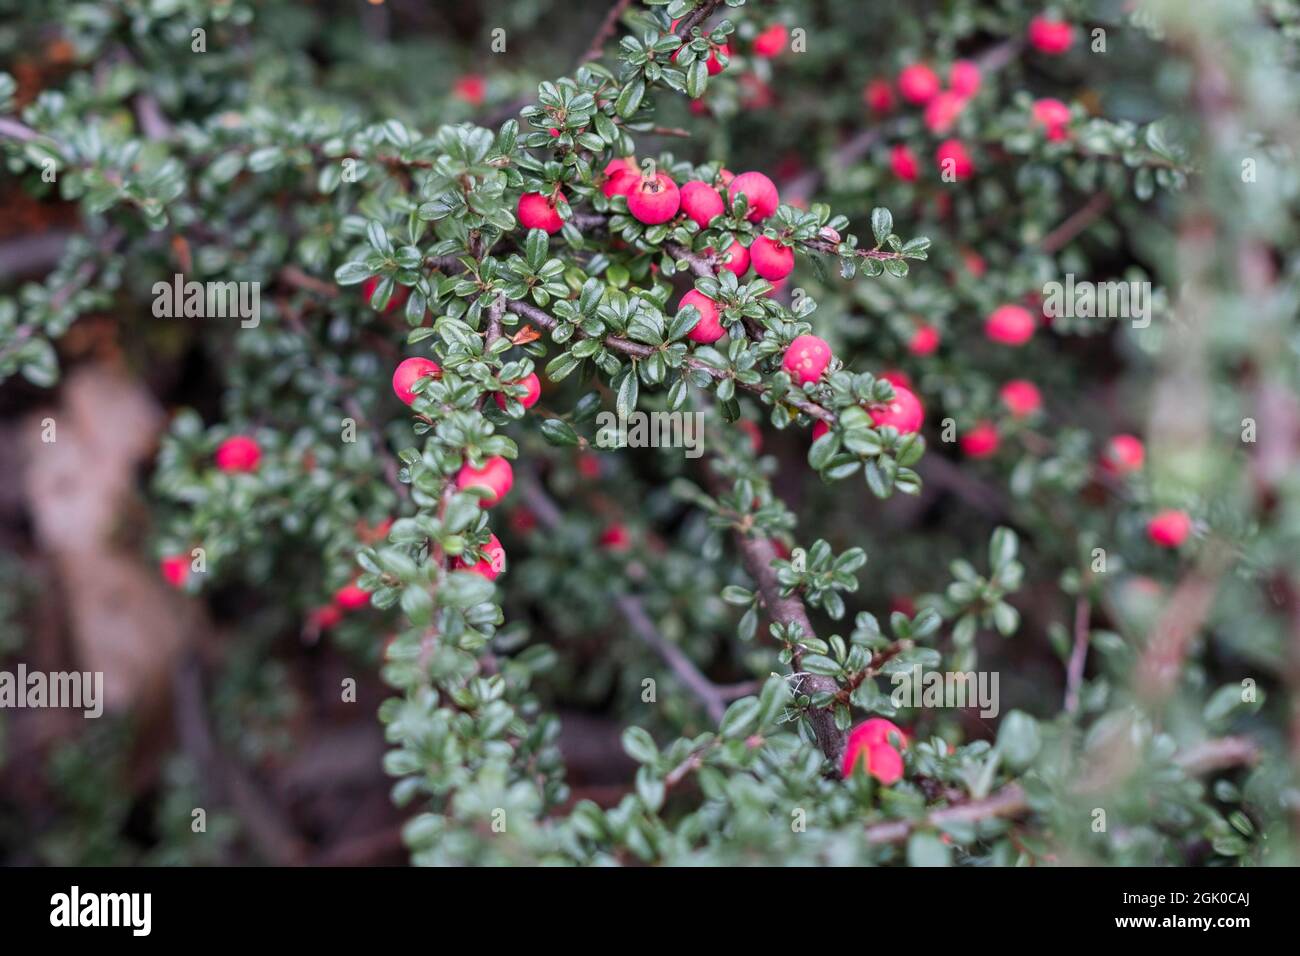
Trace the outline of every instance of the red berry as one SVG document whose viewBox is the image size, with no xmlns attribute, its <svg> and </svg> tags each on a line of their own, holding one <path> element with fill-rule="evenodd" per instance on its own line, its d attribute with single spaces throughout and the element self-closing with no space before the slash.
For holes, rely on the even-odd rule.
<svg viewBox="0 0 1300 956">
<path fill-rule="evenodd" d="M 605 529 L 602 533 L 599 540 L 600 545 L 608 551 L 619 553 L 626 552 L 631 548 L 632 542 L 631 536 L 626 527 L 619 523 L 614 523 Z"/>
<path fill-rule="evenodd" d="M 541 193 L 527 193 L 520 196 L 517 212 L 521 224 L 527 229 L 541 229 L 549 234 L 559 232 L 564 223 L 552 200 Z M 558 192 L 554 195 L 556 201 L 565 199 L 563 193 Z"/>
<path fill-rule="evenodd" d="M 257 469 L 261 454 L 260 447 L 254 439 L 246 436 L 234 436 L 222 442 L 218 447 L 214 455 L 216 466 L 221 470 L 227 472 L 251 472 Z"/>
<path fill-rule="evenodd" d="M 817 381 L 831 362 L 832 354 L 829 345 L 823 340 L 816 336 L 805 334 L 795 338 L 785 353 L 783 360 L 783 368 L 790 376 L 797 386 Z"/>
<path fill-rule="evenodd" d="M 753 49 L 756 56 L 764 58 L 772 58 L 777 56 L 785 50 L 790 36 L 787 29 L 783 24 L 777 23 L 770 26 L 754 38 Z"/>
<path fill-rule="evenodd" d="M 763 443 L 762 432 L 758 425 L 749 419 L 740 419 L 737 423 L 738 427 L 748 435 L 753 454 L 757 455 L 761 453 Z"/>
<path fill-rule="evenodd" d="M 996 426 L 990 421 L 984 420 L 979 422 L 969 431 L 960 438 L 960 447 L 967 456 L 973 458 L 982 458 L 989 457 L 997 451 L 1000 441 Z"/>
<path fill-rule="evenodd" d="M 319 630 L 327 630 L 337 625 L 342 619 L 343 615 L 341 610 L 336 606 L 331 604 L 316 609 L 310 612 L 309 618 L 312 624 Z"/>
<path fill-rule="evenodd" d="M 631 172 L 624 170 L 620 170 L 615 172 L 607 179 L 602 188 L 603 195 L 608 198 L 618 195 L 627 196 L 639 181 L 639 173 Z"/>
<path fill-rule="evenodd" d="M 750 259 L 756 274 L 770 281 L 778 281 L 785 278 L 794 268 L 794 254 L 792 248 L 781 244 L 765 236 L 758 236 L 749 247 Z"/>
<path fill-rule="evenodd" d="M 907 145 L 898 144 L 891 148 L 890 158 L 891 168 L 895 176 L 905 181 L 911 182 L 916 180 L 918 176 L 919 166 L 918 160 L 913 152 Z"/>
<path fill-rule="evenodd" d="M 1013 417 L 1024 418 L 1038 412 L 1042 404 L 1041 393 L 1035 384 L 1027 380 L 1017 379 L 1005 383 L 1000 390 L 999 395 L 1002 402 L 1007 408 Z"/>
<path fill-rule="evenodd" d="M 863 98 L 865 102 L 872 111 L 879 114 L 889 113 L 894 108 L 894 97 L 891 85 L 886 79 L 877 78 L 869 82 L 863 92 Z"/>
<path fill-rule="evenodd" d="M 719 58 L 720 54 L 730 59 L 731 53 L 729 46 L 725 43 L 719 46 L 710 45 L 709 54 L 706 63 L 707 74 L 712 77 L 723 71 L 724 67 Z M 685 47 L 685 43 L 672 54 L 671 59 L 675 64 Z M 677 21 L 673 21 L 675 26 L 670 29 L 674 29 Z"/>
<path fill-rule="evenodd" d="M 953 63 L 949 72 L 949 86 L 952 93 L 964 99 L 968 99 L 975 96 L 980 88 L 982 80 L 981 72 L 977 63 L 969 60 L 958 60 Z"/>
<path fill-rule="evenodd" d="M 1148 523 L 1147 532 L 1149 539 L 1158 546 L 1166 548 L 1177 548 L 1187 539 L 1191 529 L 1191 518 L 1186 512 L 1175 509 L 1165 509 L 1153 516 Z"/>
<path fill-rule="evenodd" d="M 678 311 L 688 306 L 693 306 L 700 312 L 700 319 L 686 336 L 692 341 L 705 344 L 711 344 L 723 336 L 725 331 L 720 321 L 717 303 L 700 292 L 693 289 L 684 294 L 678 305 Z"/>
<path fill-rule="evenodd" d="M 334 597 L 334 603 L 340 610 L 347 611 L 357 610 L 370 604 L 370 593 L 359 587 L 355 583 L 351 583 L 338 590 Z"/>
<path fill-rule="evenodd" d="M 812 435 L 812 440 L 816 441 L 831 430 L 830 425 L 824 421 L 818 420 L 813 424 Z"/>
<path fill-rule="evenodd" d="M 628 209 L 632 216 L 642 223 L 649 225 L 661 224 L 673 218 L 677 214 L 681 201 L 680 191 L 671 178 L 665 173 L 659 173 L 652 178 L 643 177 L 633 184 L 631 191 L 627 195 Z"/>
<path fill-rule="evenodd" d="M 410 289 L 396 283 L 384 309 L 384 314 L 390 314 L 402 306 L 408 297 Z M 371 276 L 362 283 L 362 291 L 365 301 L 369 304 L 381 280 L 379 276 Z"/>
<path fill-rule="evenodd" d="M 916 327 L 908 343 L 908 349 L 913 355 L 922 356 L 927 356 L 934 353 L 940 344 L 941 338 L 939 331 L 934 326 L 922 324 Z"/>
<path fill-rule="evenodd" d="M 725 268 L 731 271 L 738 277 L 743 276 L 750 266 L 750 251 L 733 237 L 733 242 L 717 255 L 720 261 L 720 268 Z M 706 255 L 714 255 L 714 250 L 710 247 L 705 249 Z"/>
<path fill-rule="evenodd" d="M 589 453 L 580 453 L 576 458 L 576 466 L 578 471 L 581 476 L 587 479 L 596 479 L 600 477 L 601 471 L 601 466 L 599 456 Z"/>
<path fill-rule="evenodd" d="M 1032 116 L 1035 122 L 1045 128 L 1047 137 L 1052 140 L 1060 140 L 1068 137 L 1068 129 L 1071 119 L 1071 112 L 1069 106 L 1060 100 L 1052 98 L 1043 98 L 1035 101 L 1032 107 Z"/>
<path fill-rule="evenodd" d="M 905 372 L 895 369 L 891 369 L 883 371 L 877 375 L 877 378 L 888 381 L 897 388 L 900 387 L 914 392 L 915 389 L 911 379 Z"/>
<path fill-rule="evenodd" d="M 903 435 L 919 431 L 924 421 L 924 409 L 916 395 L 906 387 L 895 385 L 895 399 L 890 403 L 873 406 L 868 410 L 874 424 L 879 427 L 893 426 Z"/>
<path fill-rule="evenodd" d="M 738 195 L 745 194 L 748 205 L 747 220 L 756 222 L 766 218 L 776 211 L 779 204 L 779 195 L 776 187 L 770 178 L 760 172 L 745 172 L 735 177 L 729 185 L 728 190 L 730 200 L 734 204 Z"/>
<path fill-rule="evenodd" d="M 681 210 L 702 228 L 706 227 L 711 220 L 725 211 L 725 205 L 718 191 L 707 183 L 695 179 L 684 184 L 680 189 L 680 200 Z"/>
<path fill-rule="evenodd" d="M 456 476 L 456 487 L 462 491 L 474 488 L 489 491 L 489 496 L 478 499 L 482 507 L 491 507 L 498 503 L 511 489 L 513 482 L 513 473 L 509 462 L 501 457 L 493 457 L 485 460 L 483 468 L 477 469 L 466 462 Z"/>
<path fill-rule="evenodd" d="M 861 767 L 885 785 L 891 785 L 902 778 L 904 766 L 899 748 L 906 748 L 909 742 L 905 733 L 890 721 L 883 718 L 870 718 L 851 730 L 848 736 L 841 766 L 841 777 L 848 778 Z"/>
<path fill-rule="evenodd" d="M 924 64 L 913 64 L 903 69 L 898 76 L 897 85 L 902 98 L 915 105 L 925 105 L 940 91 L 940 79 L 930 67 Z"/>
<path fill-rule="evenodd" d="M 1033 17 L 1029 25 L 1027 35 L 1031 46 L 1043 53 L 1051 55 L 1061 55 L 1070 48 L 1074 40 L 1074 27 L 1065 21 L 1044 15 Z"/>
<path fill-rule="evenodd" d="M 426 377 L 440 377 L 440 367 L 434 361 L 421 357 L 412 357 L 404 360 L 398 365 L 392 376 L 392 387 L 398 398 L 407 405 L 411 405 L 416 399 L 416 394 L 413 390 L 416 383 Z"/>
<path fill-rule="evenodd" d="M 538 376 L 534 372 L 512 384 L 524 384 L 528 392 L 518 399 L 525 409 L 533 407 L 540 398 L 541 386 Z M 494 398 L 499 407 L 504 410 L 506 406 L 506 398 L 503 392 L 495 392 Z"/>
<path fill-rule="evenodd" d="M 952 179 L 958 181 L 966 178 L 974 172 L 974 164 L 963 142 L 956 139 L 949 139 L 940 144 L 935 153 L 935 160 L 941 174 L 947 173 Z"/>
<path fill-rule="evenodd" d="M 484 78 L 479 75 L 469 74 L 458 77 L 453 84 L 453 96 L 475 107 L 482 105 L 485 99 L 486 85 Z"/>
<path fill-rule="evenodd" d="M 1111 438 L 1102 457 L 1102 468 L 1111 473 L 1121 475 L 1139 470 L 1144 466 L 1145 452 L 1144 445 L 1137 437 L 1127 434 L 1119 434 Z"/>
<path fill-rule="evenodd" d="M 937 94 L 929 102 L 926 107 L 924 116 L 926 125 L 931 132 L 938 135 L 942 135 L 949 132 L 965 107 L 967 101 L 949 90 Z"/>
<path fill-rule="evenodd" d="M 491 534 L 488 543 L 481 549 L 486 556 L 471 564 L 463 558 L 456 558 L 455 568 L 469 571 L 479 574 L 490 581 L 495 580 L 506 568 L 506 557 L 504 549 L 495 534 Z"/>
<path fill-rule="evenodd" d="M 983 277 L 986 272 L 986 264 L 984 258 L 972 250 L 963 250 L 961 254 L 964 267 L 971 276 L 978 279 Z"/>
<path fill-rule="evenodd" d="M 992 341 L 1011 346 L 1020 346 L 1032 339 L 1036 324 L 1032 315 L 1022 307 L 1011 303 L 997 308 L 987 318 L 985 324 L 985 335 Z"/>
<path fill-rule="evenodd" d="M 190 559 L 188 555 L 170 555 L 162 558 L 160 562 L 160 570 L 165 581 L 174 588 L 182 588 L 187 580 L 190 569 Z"/>
</svg>

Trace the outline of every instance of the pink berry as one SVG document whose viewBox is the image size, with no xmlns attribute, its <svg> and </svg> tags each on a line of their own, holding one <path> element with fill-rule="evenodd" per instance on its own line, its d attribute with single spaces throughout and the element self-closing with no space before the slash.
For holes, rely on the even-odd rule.
<svg viewBox="0 0 1300 956">
<path fill-rule="evenodd" d="M 892 88 L 887 79 L 876 78 L 869 82 L 863 92 L 863 100 L 871 110 L 878 114 L 884 114 L 890 112 L 894 107 L 894 97 Z"/>
<path fill-rule="evenodd" d="M 455 564 L 456 568 L 470 571 L 480 575 L 490 581 L 494 580 L 506 569 L 506 557 L 504 549 L 496 535 L 492 533 L 486 545 L 481 549 L 486 556 L 471 564 L 463 558 L 457 558 Z"/>
<path fill-rule="evenodd" d="M 1074 27 L 1065 21 L 1044 15 L 1033 17 L 1029 25 L 1027 34 L 1030 44 L 1039 51 L 1049 55 L 1059 55 L 1067 51 L 1074 43 Z"/>
<path fill-rule="evenodd" d="M 763 58 L 773 58 L 781 54 L 786 48 L 789 37 L 788 29 L 782 24 L 777 23 L 770 26 L 755 37 L 753 44 L 753 49 L 756 56 Z"/>
<path fill-rule="evenodd" d="M 1149 539 L 1158 546 L 1166 548 L 1177 548 L 1187 539 L 1191 529 L 1191 518 L 1186 512 L 1175 509 L 1165 509 L 1154 515 L 1147 524 L 1147 532 Z"/>
<path fill-rule="evenodd" d="M 643 177 L 635 183 L 627 195 L 628 209 L 632 216 L 642 223 L 649 225 L 661 224 L 673 218 L 678 211 L 681 200 L 680 190 L 667 174 L 661 172 L 650 178 Z"/>
<path fill-rule="evenodd" d="M 531 373 L 514 384 L 522 384 L 526 386 L 527 390 L 526 394 L 518 399 L 525 409 L 533 407 L 540 398 L 541 386 L 538 376 L 534 373 Z M 505 395 L 501 392 L 495 392 L 494 398 L 499 407 L 504 410 L 507 404 Z"/>
<path fill-rule="evenodd" d="M 785 278 L 792 270 L 794 265 L 793 248 L 781 244 L 765 236 L 758 236 L 751 245 L 749 250 L 751 262 L 757 275 L 770 281 L 778 281 Z"/>
<path fill-rule="evenodd" d="M 392 376 L 392 387 L 398 398 L 407 405 L 411 405 L 416 399 L 416 394 L 413 389 L 416 383 L 426 377 L 440 377 L 440 367 L 434 361 L 421 357 L 412 357 L 404 360 L 398 365 Z"/>
<path fill-rule="evenodd" d="M 785 353 L 783 360 L 783 368 L 790 376 L 797 386 L 817 381 L 831 362 L 832 354 L 829 345 L 823 340 L 816 336 L 805 334 L 795 338 Z"/>
<path fill-rule="evenodd" d="M 1000 443 L 999 435 L 995 425 L 991 421 L 984 420 L 979 422 L 960 438 L 960 447 L 967 456 L 973 458 L 982 458 L 989 457 L 997 451 Z"/>
<path fill-rule="evenodd" d="M 860 767 L 886 785 L 892 785 L 902 778 L 904 766 L 899 748 L 906 748 L 909 742 L 905 733 L 896 725 L 883 718 L 870 718 L 851 730 L 848 736 L 841 766 L 841 776 L 849 779 Z"/>
<path fill-rule="evenodd" d="M 868 410 L 874 424 L 879 427 L 893 426 L 903 435 L 919 431 L 924 421 L 924 410 L 922 404 L 913 392 L 904 387 L 895 385 L 895 399 L 889 403 L 873 406 Z"/>
<path fill-rule="evenodd" d="M 162 558 L 160 562 L 160 571 L 165 581 L 173 587 L 178 589 L 183 587 L 188 577 L 190 569 L 190 558 L 186 555 L 170 555 Z"/>
<path fill-rule="evenodd" d="M 985 336 L 991 340 L 1005 345 L 1016 346 L 1023 345 L 1031 339 L 1034 333 L 1036 324 L 1032 315 L 1022 307 L 1011 303 L 997 308 L 987 318 L 985 324 Z"/>
<path fill-rule="evenodd" d="M 700 319 L 687 335 L 689 340 L 704 344 L 712 344 L 726 333 L 720 321 L 720 314 L 716 302 L 697 290 L 693 289 L 684 294 L 678 305 L 678 311 L 688 306 L 694 306 L 700 313 Z"/>
<path fill-rule="evenodd" d="M 564 224 L 553 202 L 546 196 L 540 193 L 527 193 L 520 196 L 517 211 L 518 219 L 526 229 L 541 229 L 549 234 L 558 233 Z M 556 192 L 556 201 L 565 199 L 562 193 Z"/>
<path fill-rule="evenodd" d="M 976 62 L 969 60 L 958 60 L 953 63 L 949 72 L 949 86 L 952 93 L 964 99 L 968 99 L 975 96 L 979 91 L 982 81 L 981 70 Z"/>
<path fill-rule="evenodd" d="M 260 461 L 261 453 L 260 447 L 254 439 L 246 436 L 234 436 L 222 442 L 218 447 L 214 455 L 216 466 L 221 470 L 227 472 L 251 472 L 256 470 Z"/>
<path fill-rule="evenodd" d="M 341 610 L 346 611 L 356 610 L 367 606 L 370 602 L 370 593 L 353 583 L 345 586 L 337 591 L 334 597 L 335 606 Z"/>
<path fill-rule="evenodd" d="M 771 179 L 762 173 L 753 171 L 740 174 L 733 179 L 728 188 L 729 198 L 734 205 L 737 195 L 745 194 L 748 205 L 747 220 L 756 222 L 766 218 L 776 211 L 779 204 L 779 197 L 777 189 Z"/>
<path fill-rule="evenodd" d="M 956 139 L 949 139 L 941 143 L 936 150 L 935 160 L 941 174 L 947 173 L 952 179 L 958 181 L 968 177 L 974 172 L 974 164 L 963 142 Z"/>
<path fill-rule="evenodd" d="M 1017 379 L 1005 383 L 999 391 L 999 398 L 1014 418 L 1025 418 L 1040 410 L 1042 404 L 1041 393 L 1035 384 L 1027 380 Z"/>
<path fill-rule="evenodd" d="M 1113 474 L 1122 475 L 1139 470 L 1143 467 L 1145 458 L 1145 449 L 1141 440 L 1131 434 L 1120 434 L 1112 437 L 1108 443 L 1102 457 L 1103 469 Z"/>
<path fill-rule="evenodd" d="M 929 102 L 940 90 L 940 79 L 930 67 L 924 64 L 913 64 L 903 69 L 898 76 L 897 83 L 901 97 L 912 104 L 923 105 Z"/>
<path fill-rule="evenodd" d="M 718 191 L 707 183 L 695 179 L 684 184 L 680 189 L 680 203 L 682 211 L 702 228 L 706 227 L 711 220 L 725 211 L 725 205 Z"/>
<path fill-rule="evenodd" d="M 925 109 L 924 118 L 928 129 L 934 134 L 943 135 L 950 131 L 966 105 L 966 100 L 949 91 L 945 91 L 937 94 L 930 100 Z"/>
<path fill-rule="evenodd" d="M 489 492 L 489 496 L 478 499 L 483 507 L 491 507 L 498 503 L 511 489 L 513 482 L 513 473 L 509 462 L 501 457 L 493 457 L 485 460 L 483 468 L 477 469 L 466 462 L 456 476 L 456 487 L 462 491 L 473 488 L 483 489 Z"/>
<path fill-rule="evenodd" d="M 814 442 L 819 439 L 824 435 L 830 432 L 831 428 L 829 424 L 824 421 L 818 420 L 813 424 L 812 435 L 812 439 Z"/>
<path fill-rule="evenodd" d="M 902 144 L 898 144 L 891 148 L 890 158 L 891 169 L 896 177 L 907 182 L 913 182 L 918 178 L 919 164 L 916 156 L 908 146 Z"/>
<path fill-rule="evenodd" d="M 1071 112 L 1069 106 L 1060 100 L 1052 98 L 1043 98 L 1035 101 L 1032 107 L 1032 116 L 1035 122 L 1045 128 L 1048 139 L 1059 140 L 1068 138 L 1068 129 L 1071 119 Z"/>
<path fill-rule="evenodd" d="M 908 342 L 908 350 L 914 355 L 923 357 L 933 354 L 937 349 L 941 341 L 941 337 L 938 329 L 930 325 L 923 324 L 917 326 Z"/>
<path fill-rule="evenodd" d="M 626 552 L 631 548 L 632 542 L 631 536 L 626 527 L 620 523 L 614 523 L 605 529 L 598 540 L 602 547 L 611 552 L 620 553 Z"/>
<path fill-rule="evenodd" d="M 472 74 L 459 76 L 454 82 L 452 92 L 454 97 L 472 106 L 480 106 L 484 102 L 486 90 L 486 84 L 483 76 Z"/>
<path fill-rule="evenodd" d="M 720 268 L 728 269 L 738 277 L 743 276 L 750 266 L 750 250 L 735 240 L 733 235 L 733 242 L 717 255 L 720 261 Z M 713 255 L 715 251 L 710 247 L 705 249 L 706 254 Z"/>
</svg>

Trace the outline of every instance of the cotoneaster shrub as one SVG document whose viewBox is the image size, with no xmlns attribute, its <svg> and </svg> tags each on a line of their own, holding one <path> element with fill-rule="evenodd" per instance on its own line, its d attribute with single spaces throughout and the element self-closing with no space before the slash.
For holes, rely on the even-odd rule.
<svg viewBox="0 0 1300 956">
<path fill-rule="evenodd" d="M 407 846 L 418 863 L 1219 863 L 1289 859 L 1286 688 L 1293 694 L 1297 491 L 1285 468 L 1294 418 L 1294 168 L 1277 161 L 1296 84 L 1255 82 L 1294 75 L 1294 4 L 1207 2 L 1194 18 L 1178 4 L 945 4 L 932 8 L 651 0 L 626 5 L 575 68 L 530 90 L 507 68 L 431 79 L 335 49 L 330 72 L 303 51 L 326 32 L 326 15 L 288 3 L 170 4 L 140 11 L 62 2 L 23 12 L 19 34 L 60 24 L 75 49 L 69 76 L 18 111 L 10 78 L 0 90 L 6 168 L 30 190 L 78 202 L 82 229 L 53 274 L 0 300 L 0 371 L 53 384 L 56 340 L 81 313 L 110 306 L 144 311 L 156 280 L 260 282 L 261 324 L 203 328 L 222 386 L 219 416 L 176 410 L 152 477 L 160 574 L 195 595 L 232 580 L 381 673 L 393 693 L 379 708 Z M 612 713 L 637 768 L 617 801 L 570 800 L 555 702 Z M 598 449 L 598 412 L 702 412 L 705 455 Z M 894 703 L 890 675 L 919 669 L 1001 675 L 997 715 Z M 1044 287 L 1069 275 L 1151 284 L 1151 320 L 1045 313 Z M 568 35 L 570 4 L 543 4 L 538 36 Z M 1242 150 L 1274 180 L 1243 179 Z"/>
</svg>

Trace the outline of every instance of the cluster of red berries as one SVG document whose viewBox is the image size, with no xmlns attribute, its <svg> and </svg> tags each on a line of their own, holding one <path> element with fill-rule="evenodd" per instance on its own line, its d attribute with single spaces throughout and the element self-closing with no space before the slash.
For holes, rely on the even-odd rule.
<svg viewBox="0 0 1300 956">
<path fill-rule="evenodd" d="M 965 108 L 978 92 L 983 81 L 979 66 L 974 61 L 958 60 L 951 65 L 948 72 L 948 88 L 944 89 L 940 77 L 929 65 L 922 63 L 911 64 L 899 72 L 896 82 L 899 97 L 910 104 L 924 108 L 924 120 L 931 133 L 941 136 L 948 134 Z M 940 143 L 935 152 L 935 161 L 941 173 L 947 171 L 957 180 L 965 179 L 974 172 L 974 163 L 964 143 L 960 139 L 950 138 Z M 891 148 L 890 161 L 892 172 L 900 179 L 910 182 L 918 180 L 921 162 L 909 145 L 899 143 Z M 895 106 L 894 88 L 887 79 L 877 78 L 868 83 L 863 93 L 864 99 L 873 112 L 881 114 L 891 112 Z"/>
<path fill-rule="evenodd" d="M 741 278 L 751 266 L 759 277 L 774 283 L 782 282 L 794 268 L 794 252 L 792 247 L 763 235 L 757 236 L 747 248 L 733 234 L 729 244 L 717 256 L 721 266 Z M 723 169 L 719 175 L 733 209 L 740 195 L 746 198 L 746 221 L 760 222 L 775 213 L 780 201 L 776 186 L 764 173 L 747 171 L 736 176 Z M 703 181 L 693 179 L 676 191 L 681 212 L 703 228 L 725 212 L 726 204 L 717 188 Z M 700 313 L 701 319 L 687 335 L 691 341 L 706 344 L 714 343 L 725 334 L 717 302 L 696 290 L 689 290 L 679 302 L 678 309 L 693 305 Z M 639 181 L 624 181 L 633 191 L 628 194 L 629 212 L 642 221 L 647 221 L 632 204 Z M 606 189 L 624 174 L 616 170 L 606 184 Z M 605 169 L 608 176 L 615 164 Z M 711 246 L 706 252 L 713 256 L 714 251 Z"/>
</svg>

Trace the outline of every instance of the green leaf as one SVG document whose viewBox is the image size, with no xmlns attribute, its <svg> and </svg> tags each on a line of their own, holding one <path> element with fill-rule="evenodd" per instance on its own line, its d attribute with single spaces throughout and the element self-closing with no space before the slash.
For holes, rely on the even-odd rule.
<svg viewBox="0 0 1300 956">
<path fill-rule="evenodd" d="M 883 245 L 893 230 L 893 223 L 892 214 L 889 209 L 882 207 L 875 207 L 871 213 L 871 223 L 873 234 L 878 245 Z"/>
<path fill-rule="evenodd" d="M 910 867 L 949 867 L 952 863 L 950 847 L 944 843 L 939 835 L 928 832 L 915 832 L 909 838 L 907 848 L 907 862 Z"/>
<path fill-rule="evenodd" d="M 547 442 L 559 447 L 579 445 L 579 437 L 575 430 L 566 422 L 560 419 L 545 419 L 540 427 L 542 433 Z"/>
<path fill-rule="evenodd" d="M 623 731 L 621 740 L 624 751 L 637 762 L 643 764 L 653 763 L 658 757 L 658 748 L 648 731 L 641 727 L 633 725 L 628 727 Z"/>
<path fill-rule="evenodd" d="M 997 735 L 997 747 L 1005 763 L 1013 770 L 1021 770 L 1027 767 L 1037 755 L 1041 747 L 1041 736 L 1037 722 L 1033 717 L 1019 710 L 1011 710 L 1003 719 Z"/>
</svg>

